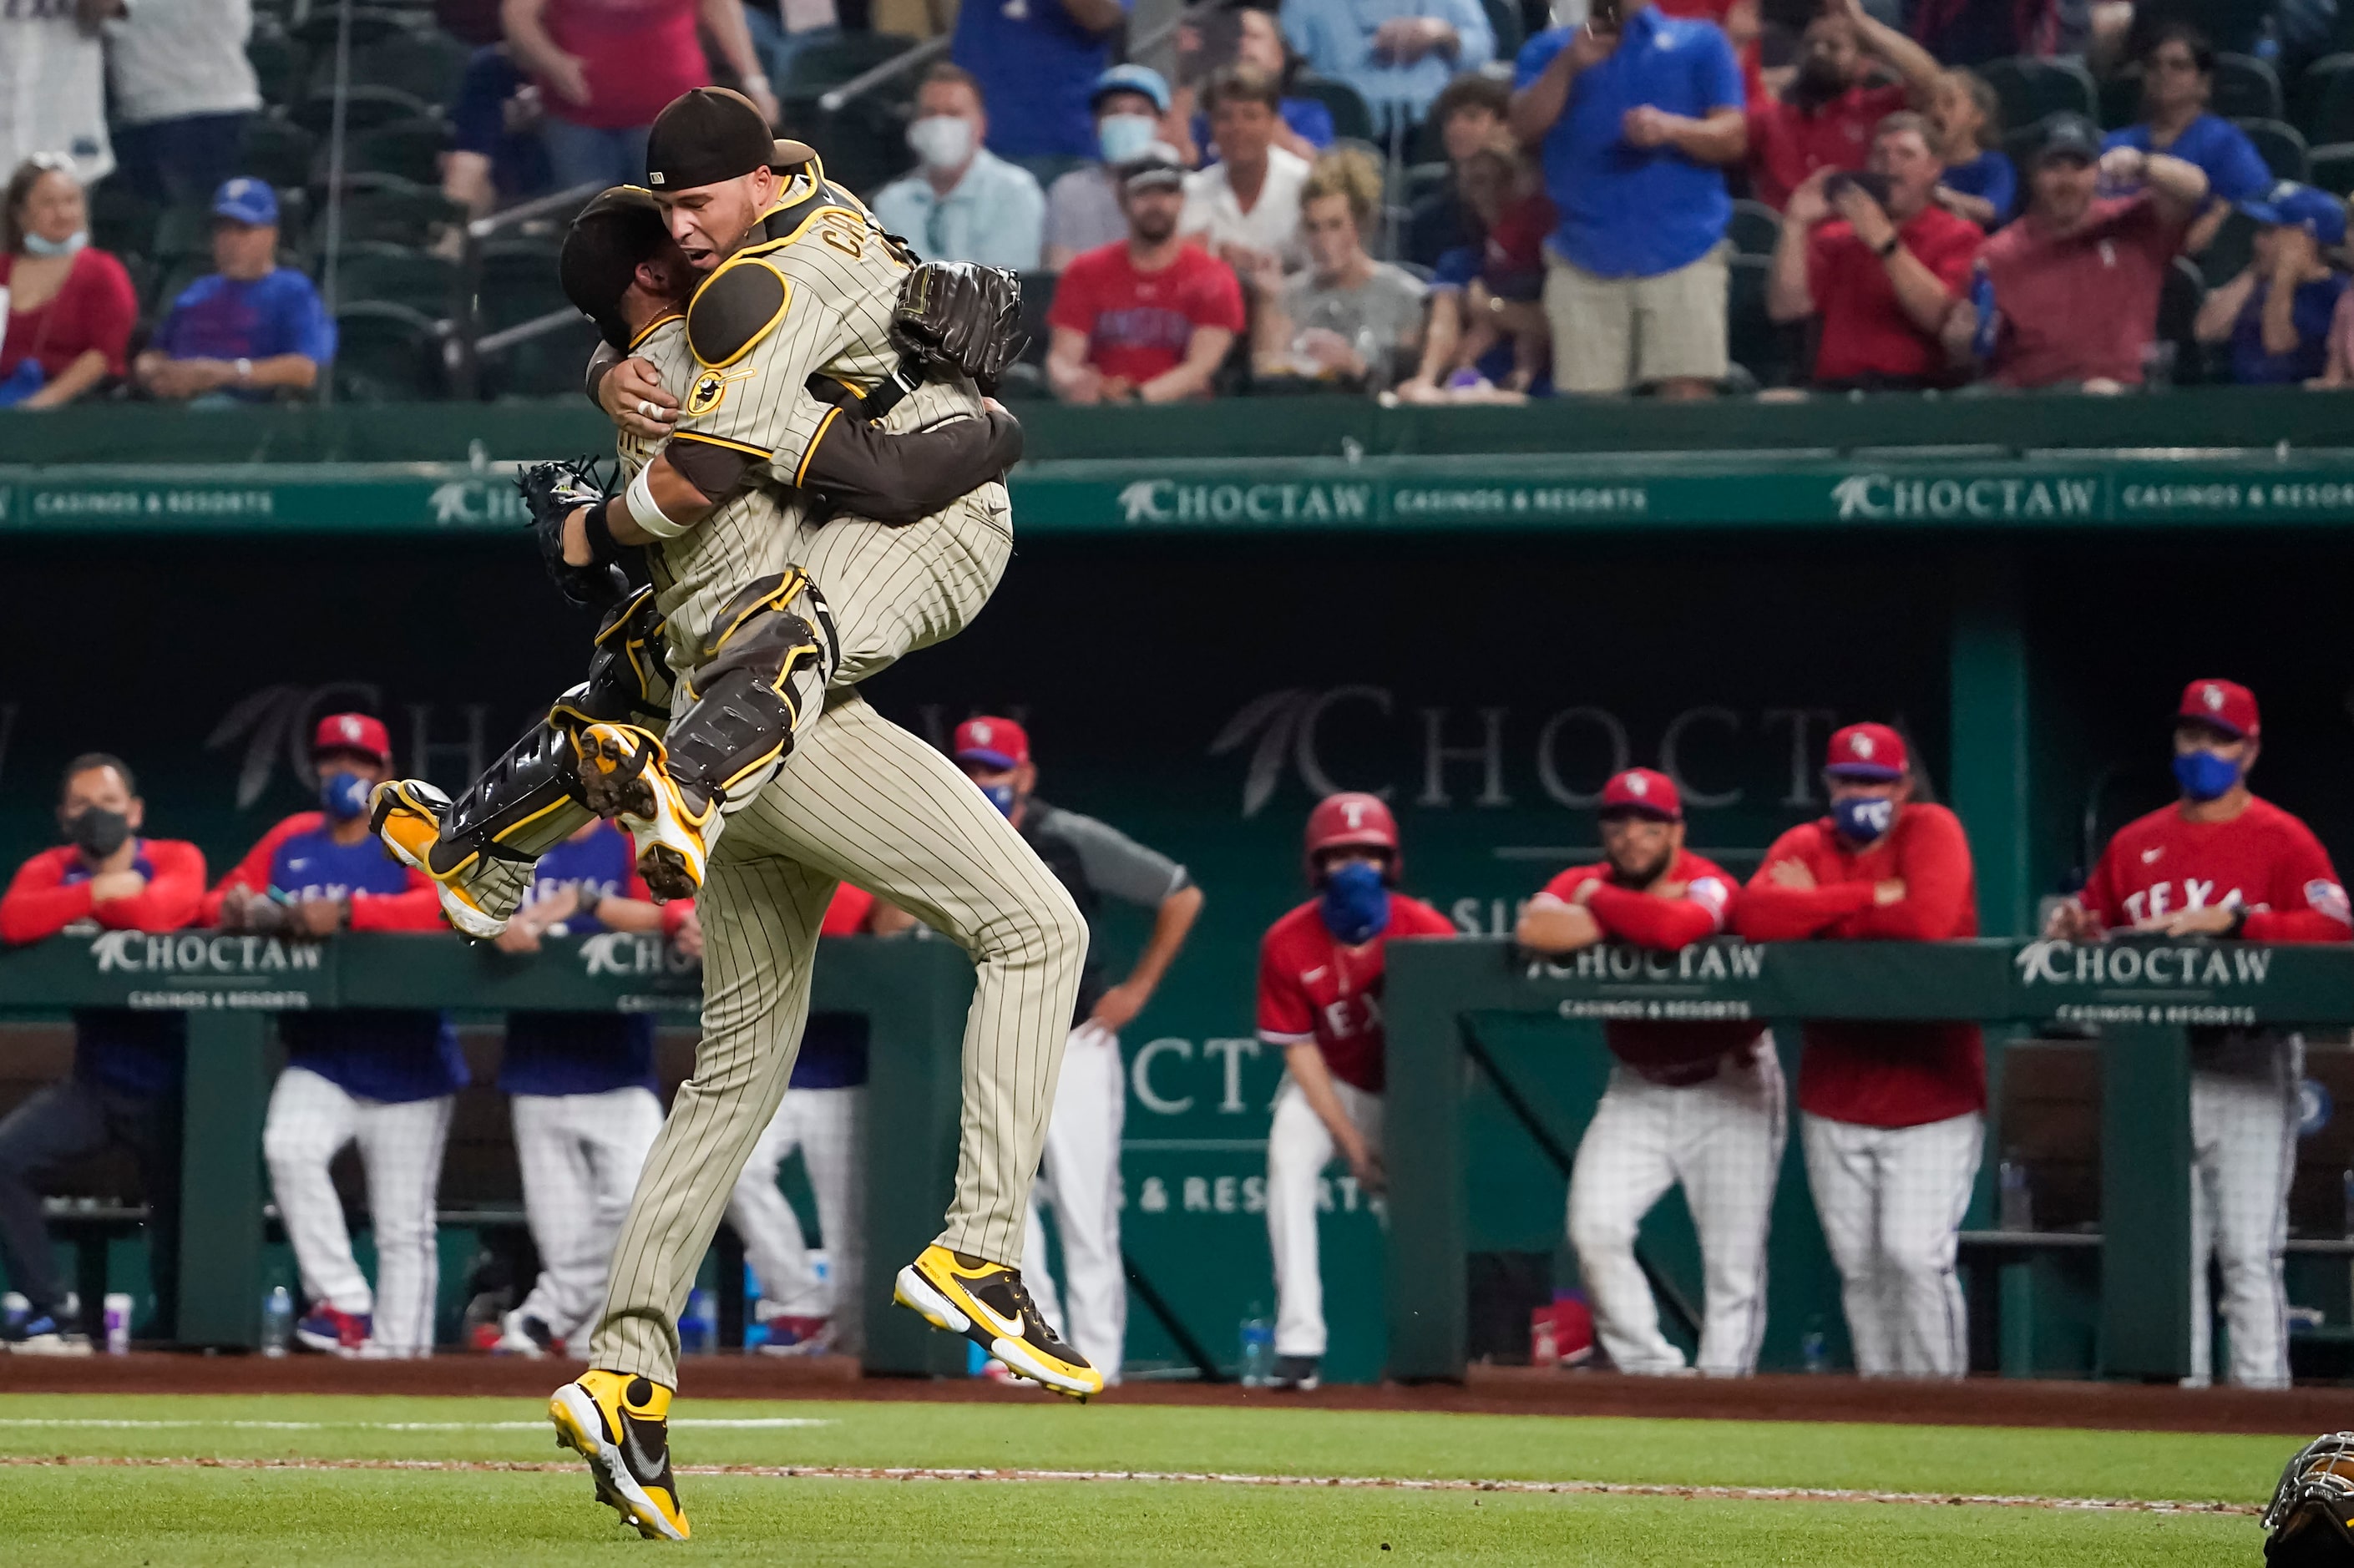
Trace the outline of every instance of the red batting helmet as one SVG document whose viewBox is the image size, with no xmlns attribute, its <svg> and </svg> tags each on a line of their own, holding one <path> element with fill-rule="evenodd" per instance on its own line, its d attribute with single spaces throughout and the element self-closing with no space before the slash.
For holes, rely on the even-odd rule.
<svg viewBox="0 0 2354 1568">
<path fill-rule="evenodd" d="M 1350 847 L 1379 848 L 1387 853 L 1386 878 L 1395 881 L 1402 859 L 1397 826 L 1387 804 L 1373 794 L 1351 790 L 1324 798 L 1311 811 L 1305 832 L 1305 863 L 1310 883 L 1317 881 L 1319 855 L 1329 850 Z"/>
</svg>

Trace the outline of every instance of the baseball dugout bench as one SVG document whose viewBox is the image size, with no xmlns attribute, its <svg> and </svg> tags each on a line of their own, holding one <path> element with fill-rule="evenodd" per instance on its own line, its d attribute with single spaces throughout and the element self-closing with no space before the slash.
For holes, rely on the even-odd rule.
<svg viewBox="0 0 2354 1568">
<path fill-rule="evenodd" d="M 260 1154 L 262 1125 L 276 1061 L 271 1022 L 277 1012 L 338 1008 L 449 1008 L 463 1018 L 525 1011 L 648 1011 L 690 1022 L 699 1008 L 700 969 L 679 963 L 658 938 L 620 933 L 546 941 L 540 954 L 517 956 L 439 936 L 347 934 L 318 945 L 207 931 L 61 938 L 0 953 L 0 1018 L 55 1017 L 82 1007 L 177 1010 L 188 1014 L 188 1069 L 185 1094 L 179 1340 L 189 1346 L 249 1350 L 260 1343 L 269 1191 Z M 961 1030 L 973 980 L 969 959 L 950 943 L 827 938 L 815 970 L 811 1010 L 864 1014 L 871 1035 L 867 1211 L 870 1249 L 879 1264 L 914 1255 L 934 1236 L 952 1183 L 960 1110 Z M 892 1266 L 870 1269 L 864 1303 L 870 1372 L 962 1373 L 965 1346 L 889 1306 Z M 58 1214 L 74 1241 L 95 1245 L 137 1219 L 136 1210 L 83 1215 L 69 1207 Z"/>
<path fill-rule="evenodd" d="M 1485 1038 L 1504 1025 L 1610 1020 L 1751 1020 L 1775 1027 L 1787 1059 L 1803 1020 L 1936 1021 L 1962 1019 L 2095 1034 L 2099 1070 L 2099 1234 L 2064 1237 L 1975 1232 L 1973 1312 L 2020 1309 L 2017 1255 L 2041 1243 L 2099 1250 L 2098 1372 L 2107 1377 L 2169 1382 L 2188 1374 L 2190 1316 L 2190 1028 L 2203 1025 L 2324 1026 L 2354 1022 L 2354 948 L 2125 939 L 2094 947 L 2048 941 L 1743 943 L 1724 938 L 1670 956 L 1603 946 L 1559 961 L 1532 959 L 1502 940 L 1413 940 L 1391 946 L 1387 979 L 1388 1090 L 1384 1143 L 1388 1169 L 1387 1374 L 1401 1380 L 1460 1380 L 1467 1365 L 1470 1213 L 1467 1171 L 1477 1150 L 1470 1112 L 1476 1097 L 1500 1100 L 1511 1120 L 1562 1163 L 1564 1109 L 1532 1082 L 1530 1049 L 1493 1049 Z"/>
</svg>

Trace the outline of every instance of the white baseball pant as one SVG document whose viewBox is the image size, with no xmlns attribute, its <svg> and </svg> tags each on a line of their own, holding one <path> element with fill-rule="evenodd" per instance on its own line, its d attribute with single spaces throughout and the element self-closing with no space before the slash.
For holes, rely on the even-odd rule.
<svg viewBox="0 0 2354 1568">
<path fill-rule="evenodd" d="M 1810 1188 L 1831 1256 L 1841 1277 L 1843 1306 L 1858 1372 L 1864 1375 L 1958 1379 L 1967 1373 L 1968 1348 L 1965 1303 L 1956 1270 L 1958 1232 L 1983 1153 L 1983 1118 L 1973 1113 L 1900 1129 L 1852 1124 L 1808 1114 L 1802 1118 L 1802 1139 Z"/>
<path fill-rule="evenodd" d="M 1267 1156 L 1267 1212 L 1278 1300 L 1274 1351 L 1278 1356 L 1323 1357 L 1327 1345 L 1319 1245 L 1320 1181 L 1338 1152 L 1333 1138 L 1296 1083 L 1287 1074 L 1274 1102 Z M 1335 1078 L 1331 1084 L 1345 1114 L 1376 1153 L 1382 1148 L 1383 1097 Z"/>
<path fill-rule="evenodd" d="M 2303 1042 L 2293 1039 L 2276 1046 L 2268 1064 L 2253 1073 L 2193 1072 L 2191 1078 L 2191 1346 L 2190 1386 L 2205 1386 L 2213 1376 L 2211 1310 L 2208 1265 L 2211 1254 L 2220 1269 L 2223 1289 L 2222 1309 L 2229 1338 L 2228 1379 L 2245 1387 L 2278 1388 L 2289 1386 L 2283 1261 L 2288 1191 L 2296 1170 Z"/>
<path fill-rule="evenodd" d="M 1023 1277 L 1044 1318 L 1114 1384 L 1123 1362 L 1128 1298 L 1120 1242 L 1121 1180 L 1119 1146 L 1124 1122 L 1126 1083 L 1117 1035 L 1091 1022 L 1072 1031 L 1066 1044 L 1047 1131 L 1042 1173 L 1032 1192 L 1025 1228 Z M 1065 1274 L 1060 1292 L 1049 1268 L 1041 1200 L 1053 1205 Z"/>
<path fill-rule="evenodd" d="M 511 1111 L 527 1223 L 541 1260 L 541 1272 L 519 1309 L 545 1322 L 556 1338 L 567 1340 L 590 1326 L 602 1300 L 613 1242 L 663 1116 L 658 1098 L 642 1085 L 597 1093 L 555 1096 L 520 1094 L 511 1097 Z"/>
<path fill-rule="evenodd" d="M 290 1065 L 274 1086 L 265 1121 L 263 1145 L 276 1202 L 296 1259 L 305 1297 L 351 1314 L 374 1314 L 373 1343 L 379 1351 L 395 1356 L 424 1356 L 431 1352 L 439 1274 L 435 1197 L 455 1096 L 397 1103 L 363 1100 L 309 1069 Z M 365 1166 L 378 1277 L 374 1294 L 355 1258 L 343 1209 L 329 1172 L 330 1162 L 344 1145 L 356 1141 Z"/>
<path fill-rule="evenodd" d="M 789 1316 L 832 1319 L 831 1350 L 852 1355 L 863 1349 L 862 1293 L 865 1242 L 863 1151 L 866 1097 L 863 1086 L 789 1089 L 736 1183 L 726 1212 L 760 1287 L 764 1310 Z M 832 1281 L 818 1278 L 800 1221 L 776 1181 L 780 1166 L 796 1148 L 801 1150 L 828 1255 Z"/>
<path fill-rule="evenodd" d="M 1619 1372 L 1659 1375 L 1684 1370 L 1686 1358 L 1659 1330 L 1658 1306 L 1634 1254 L 1638 1224 L 1672 1185 L 1681 1183 L 1700 1238 L 1705 1278 L 1705 1308 L 1697 1364 L 1709 1375 L 1737 1376 L 1754 1373 L 1765 1326 L 1766 1245 L 1776 1181 L 1787 1134 L 1783 1078 L 1768 1037 L 1760 1041 L 1754 1060 L 1735 1065 L 1729 1060 L 1711 1080 L 1677 1088 L 1657 1083 L 1617 1062 L 1576 1153 L 1567 1198 L 1567 1225 L 1601 1345 Z"/>
</svg>

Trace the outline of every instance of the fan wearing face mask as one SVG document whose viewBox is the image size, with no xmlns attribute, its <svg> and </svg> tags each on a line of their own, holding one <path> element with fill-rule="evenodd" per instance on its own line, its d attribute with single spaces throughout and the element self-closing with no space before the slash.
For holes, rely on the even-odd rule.
<svg viewBox="0 0 2354 1568">
<path fill-rule="evenodd" d="M 2126 825 L 2113 837 L 2082 893 L 2052 913 L 2047 936 L 2088 942 L 2114 933 L 2263 942 L 2343 942 L 2354 937 L 2347 894 L 2322 843 L 2300 819 L 2252 793 L 2246 780 L 2261 752 L 2261 718 L 2254 694 L 2236 682 L 2201 678 L 2185 687 L 2174 724 L 2172 768 L 2179 800 Z M 2212 1252 L 2223 1280 L 2231 1382 L 2258 1387 L 2286 1387 L 2289 1373 L 2282 1264 L 2286 1218 L 2286 1182 L 2301 1120 L 2302 1036 L 2284 1029 L 2191 1029 L 2192 1224 L 2192 1384 L 2210 1382 L 2212 1341 L 2206 1264 Z"/>
<path fill-rule="evenodd" d="M 983 144 L 989 122 L 980 86 L 972 76 L 959 66 L 942 63 L 928 70 L 918 90 L 915 115 L 907 131 L 907 145 L 918 160 L 917 169 L 882 188 L 871 208 L 886 229 L 906 238 L 925 260 L 962 261 L 1032 272 L 1040 266 L 1046 205 L 1044 195 L 1032 174 L 990 152 Z"/>
<path fill-rule="evenodd" d="M 422 1010 L 337 1010 L 285 1014 L 278 1026 L 288 1057 L 265 1115 L 263 1150 L 309 1308 L 294 1328 L 299 1344 L 332 1353 L 417 1356 L 430 1352 L 439 1272 L 434 1200 L 455 1094 L 470 1078 L 447 1013 Z M 222 928 L 291 941 L 323 940 L 341 931 L 437 931 L 445 929 L 431 879 L 389 858 L 368 827 L 368 795 L 390 772 L 390 742 L 383 722 L 364 713 L 342 713 L 320 720 L 310 749 L 320 808 L 291 815 L 270 831 L 206 898 L 206 920 Z M 379 1277 L 373 1291 L 356 1262 L 329 1165 L 342 1147 L 356 1141 L 365 1170 Z"/>
<path fill-rule="evenodd" d="M 89 1353 L 89 1341 L 71 1313 L 43 1220 L 41 1177 L 111 1147 L 127 1149 L 139 1166 L 157 1310 L 141 1335 L 168 1340 L 174 1332 L 178 1226 L 180 1098 L 184 1070 L 186 1014 L 90 1008 L 76 1012 L 73 1075 L 39 1090 L 0 1122 L 0 1270 L 30 1304 L 29 1318 L 5 1349 L 20 1353 Z M 72 930 L 173 931 L 191 922 L 203 900 L 206 863 L 194 843 L 143 837 L 143 807 L 129 768 L 116 757 L 93 752 L 75 758 L 65 770 L 57 818 L 68 843 L 36 855 L 19 868 L 0 902 L 0 941 L 24 945 Z"/>
<path fill-rule="evenodd" d="M 1267 1213 L 1278 1302 L 1272 1387 L 1306 1391 L 1317 1387 L 1327 1342 L 1319 1243 L 1320 1183 L 1336 1155 L 1366 1195 L 1386 1188 L 1382 1151 L 1385 1039 L 1381 1005 L 1388 938 L 1456 935 L 1454 925 L 1432 906 L 1395 891 L 1403 863 L 1397 825 L 1386 804 L 1372 794 L 1347 792 L 1328 796 L 1310 814 L 1305 835 L 1305 866 L 1317 895 L 1277 920 L 1261 941 L 1257 1017 L 1258 1039 L 1283 1051 L 1287 1071 L 1274 1103 L 1267 1153 Z"/>
<path fill-rule="evenodd" d="M 1967 1372 L 1968 1339 L 1956 1264 L 1958 1228 L 1980 1163 L 1987 1083 L 1981 1033 L 1976 1022 L 1807 1022 L 1797 1091 L 1807 1175 L 1828 1245 L 1839 1272 L 1856 1371 L 1865 1375 L 1959 1379 Z M 1978 935 L 1973 865 L 1961 822 L 1947 808 L 1914 798 L 1919 789 L 1903 738 L 1891 726 L 1869 723 L 1846 726 L 1830 737 L 1825 772 L 1831 812 L 1781 835 L 1735 905 L 1735 929 L 1752 942 L 1806 939 L 1943 941 Z"/>
<path fill-rule="evenodd" d="M 1098 158 L 1062 175 L 1047 188 L 1043 265 L 1058 273 L 1080 254 L 1124 240 L 1128 232 L 1115 168 L 1149 154 L 1161 139 L 1163 121 L 1171 107 L 1171 89 L 1159 72 L 1142 65 L 1124 64 L 1107 70 L 1097 79 L 1089 101 L 1097 132 Z"/>
</svg>

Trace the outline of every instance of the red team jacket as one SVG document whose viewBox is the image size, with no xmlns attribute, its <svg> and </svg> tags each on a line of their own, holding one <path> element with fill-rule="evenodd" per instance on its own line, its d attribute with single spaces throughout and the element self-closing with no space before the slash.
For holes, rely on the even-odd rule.
<svg viewBox="0 0 2354 1568">
<path fill-rule="evenodd" d="M 1683 894 L 1671 899 L 1614 884 L 1608 863 L 1570 868 L 1550 881 L 1542 892 L 1566 904 L 1588 880 L 1599 884 L 1585 906 L 1608 936 L 1620 941 L 1661 951 L 1676 951 L 1727 930 L 1739 884 L 1712 861 L 1682 850 L 1669 871 L 1670 880 L 1685 885 Z M 1679 1086 L 1706 1080 L 1723 1055 L 1751 1044 L 1761 1032 L 1755 1022 L 1649 1023 L 1612 1020 L 1605 1022 L 1605 1041 L 1611 1052 L 1631 1069 L 1652 1080 Z"/>
<path fill-rule="evenodd" d="M 1817 938 L 1926 941 L 1972 938 L 1978 933 L 1972 863 L 1962 826 L 1952 811 L 1939 805 L 1910 801 L 1901 807 L 1891 832 L 1865 853 L 1850 853 L 1826 818 L 1793 828 L 1777 839 L 1738 901 L 1734 920 L 1741 935 L 1755 942 Z M 1889 1023 L 1867 1022 L 1819 1022 L 1806 1024 L 1797 1096 L 1801 1110 L 1834 1120 L 1892 1128 L 1921 1125 L 1982 1110 L 1987 1100 L 1982 1034 L 1977 1022 Z M 1772 864 L 1789 859 L 1807 865 L 1819 885 L 1807 891 L 1779 887 L 1767 879 Z M 1886 907 L 1874 906 L 1874 884 L 1893 878 L 1905 882 L 1906 897 Z"/>
<path fill-rule="evenodd" d="M 1333 1077 L 1369 1093 L 1381 1094 L 1384 1086 L 1384 1032 L 1379 1001 L 1385 971 L 1385 943 L 1391 938 L 1456 935 L 1455 926 L 1427 904 L 1393 893 L 1390 922 L 1384 932 L 1357 948 L 1344 947 L 1327 929 L 1313 900 L 1294 908 L 1270 927 L 1261 943 L 1257 1024 L 1261 1040 L 1282 1047 L 1314 1041 Z"/>
<path fill-rule="evenodd" d="M 22 945 L 53 936 L 76 921 L 90 917 L 106 928 L 159 932 L 173 931 L 191 923 L 204 899 L 205 861 L 196 845 L 184 842 L 140 838 L 135 853 L 154 869 L 144 890 L 135 896 L 93 904 L 87 876 L 69 882 L 67 876 L 83 869 L 78 848 L 67 844 L 36 854 L 19 868 L 0 902 L 0 941 Z"/>
<path fill-rule="evenodd" d="M 398 894 L 376 894 L 355 889 L 349 894 L 351 930 L 418 931 L 444 929 L 434 885 L 420 869 L 406 868 L 407 888 Z M 315 810 L 295 813 L 273 827 L 203 900 L 199 924 L 217 927 L 227 891 L 239 885 L 255 894 L 266 894 L 271 886 L 274 859 L 279 847 L 290 837 L 321 831 L 326 824 L 323 812 Z"/>
<path fill-rule="evenodd" d="M 2237 904 L 2249 911 L 2241 934 L 2248 940 L 2279 943 L 2344 941 L 2354 936 L 2354 913 L 2325 849 L 2303 821 L 2264 800 L 2252 797 L 2246 809 L 2229 821 L 2200 822 L 2186 820 L 2176 806 L 2164 807 L 2126 825 L 2113 837 L 2078 901 L 2110 928 L 2130 927 L 2142 920 L 2201 907 Z"/>
</svg>

